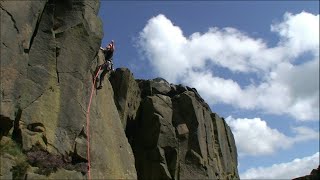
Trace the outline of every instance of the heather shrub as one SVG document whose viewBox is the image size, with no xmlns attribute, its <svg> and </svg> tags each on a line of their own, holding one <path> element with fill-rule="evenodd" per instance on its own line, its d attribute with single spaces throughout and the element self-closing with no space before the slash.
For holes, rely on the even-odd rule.
<svg viewBox="0 0 320 180">
<path fill-rule="evenodd" d="M 47 176 L 53 172 L 56 172 L 58 168 L 63 168 L 69 170 L 74 170 L 80 172 L 84 174 L 87 172 L 87 163 L 85 162 L 75 162 L 64 160 L 67 159 L 60 155 L 54 155 L 42 150 L 37 149 L 33 149 L 33 150 L 28 152 L 27 155 L 27 159 L 29 163 L 33 166 L 39 167 L 36 173 L 45 175 Z"/>
<path fill-rule="evenodd" d="M 65 163 L 60 155 L 53 155 L 45 151 L 41 150 L 36 150 L 34 151 L 29 151 L 27 154 L 27 159 L 30 164 L 39 168 L 37 172 L 36 173 L 45 175 L 49 175 L 50 173 L 54 172 L 59 168 L 63 168 Z"/>
</svg>

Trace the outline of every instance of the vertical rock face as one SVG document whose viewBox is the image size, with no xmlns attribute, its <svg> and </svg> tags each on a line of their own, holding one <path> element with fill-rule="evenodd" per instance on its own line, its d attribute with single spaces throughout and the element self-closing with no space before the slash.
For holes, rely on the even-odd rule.
<svg viewBox="0 0 320 180">
<path fill-rule="evenodd" d="M 127 68 L 118 69 L 105 80 L 103 89 L 98 91 L 94 90 L 91 98 L 93 79 L 96 66 L 102 62 L 104 57 L 99 48 L 103 34 L 101 22 L 97 15 L 100 2 L 85 0 L 50 0 L 46 1 L 1 1 L 1 82 L 0 141 L 1 179 L 62 179 L 67 178 L 86 179 L 88 174 L 88 147 L 90 151 L 91 179 L 230 179 L 239 178 L 237 170 L 237 154 L 233 136 L 226 122 L 211 110 L 194 88 L 170 84 L 162 78 L 151 80 L 136 80 Z M 90 112 L 86 109 L 91 101 Z"/>
<path fill-rule="evenodd" d="M 119 114 L 123 114 L 123 117 L 127 117 L 134 113 L 136 118 L 122 119 L 124 126 L 126 123 L 126 134 L 134 151 L 136 167 L 139 179 L 239 179 L 237 167 L 237 153 L 233 134 L 223 118 L 212 112 L 208 105 L 200 96 L 194 88 L 185 87 L 180 85 L 173 85 L 160 78 L 152 80 L 138 80 L 134 81 L 132 74 L 126 69 L 118 69 L 110 78 L 115 95 L 116 104 L 124 104 L 124 102 L 135 102 L 135 106 L 128 111 L 128 106 L 122 105 L 118 107 Z M 141 103 L 137 109 L 137 102 Z M 140 91 L 135 87 L 139 86 Z"/>
<path fill-rule="evenodd" d="M 138 84 L 136 83 L 132 73 L 127 69 L 123 68 L 121 68 L 116 71 L 116 72 L 111 74 L 112 78 L 110 78 L 110 81 L 114 89 L 118 90 L 114 92 L 114 97 L 116 105 L 119 110 L 119 114 L 124 128 L 126 127 L 127 123 L 131 123 L 136 117 L 137 110 L 140 104 L 141 99 L 140 96 L 140 90 Z"/>
<path fill-rule="evenodd" d="M 97 15 L 99 7 L 99 1 L 76 0 L 51 0 L 47 1 L 1 1 L 1 114 L 0 126 L 1 144 L 4 136 L 11 136 L 22 148 L 28 159 L 29 167 L 25 173 L 27 177 L 42 177 L 60 178 L 71 177 L 76 173 L 78 177 L 86 178 L 87 172 L 87 146 L 88 134 L 86 128 L 86 117 L 92 83 L 92 74 L 97 64 L 98 58 L 98 51 L 102 37 L 102 24 Z M 113 93 L 110 83 L 106 81 L 105 88 L 93 95 L 90 114 L 90 143 L 91 177 L 103 179 L 110 178 L 137 178 L 134 164 L 134 157 L 130 146 L 125 136 L 117 109 L 113 100 Z M 42 160 L 33 154 L 41 154 L 46 158 Z M 47 173 L 42 173 L 41 168 L 52 169 Z M 2 152 L 1 161 L 5 158 Z M 42 161 L 48 161 L 47 165 Z M 18 166 L 11 163 L 13 167 Z"/>
<path fill-rule="evenodd" d="M 307 175 L 300 177 L 293 178 L 293 180 L 315 180 L 320 179 L 320 166 L 319 164 L 318 168 L 312 170 L 309 175 Z"/>
</svg>

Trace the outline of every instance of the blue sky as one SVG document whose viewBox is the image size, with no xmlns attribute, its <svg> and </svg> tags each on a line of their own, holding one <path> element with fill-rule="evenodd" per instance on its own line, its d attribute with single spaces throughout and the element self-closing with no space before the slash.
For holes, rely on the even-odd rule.
<svg viewBox="0 0 320 180">
<path fill-rule="evenodd" d="M 239 170 L 241 178 L 291 178 L 307 174 L 319 165 L 319 1 L 262 1 L 258 2 L 248 1 L 147 1 L 101 1 L 99 15 L 103 23 L 104 35 L 102 46 L 106 45 L 112 38 L 116 42 L 116 51 L 114 55 L 115 67 L 128 67 L 133 73 L 135 78 L 152 79 L 160 76 L 166 79 L 171 83 L 182 84 L 197 88 L 201 95 L 210 105 L 212 110 L 226 119 L 235 136 L 238 150 Z"/>
</svg>

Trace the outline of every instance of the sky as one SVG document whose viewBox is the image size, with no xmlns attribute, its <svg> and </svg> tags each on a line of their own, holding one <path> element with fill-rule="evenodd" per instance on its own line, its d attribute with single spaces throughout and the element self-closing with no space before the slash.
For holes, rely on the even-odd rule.
<svg viewBox="0 0 320 180">
<path fill-rule="evenodd" d="M 103 23 L 104 37 L 102 41 L 102 47 L 111 41 L 115 40 L 116 50 L 114 56 L 114 68 L 125 67 L 130 69 L 136 79 L 152 79 L 158 77 L 165 78 L 169 83 L 180 84 L 196 88 L 214 112 L 225 118 L 234 135 L 238 153 L 238 168 L 241 179 L 288 179 L 309 174 L 315 168 L 319 165 L 319 1 L 105 1 L 101 0 L 99 15 Z"/>
</svg>

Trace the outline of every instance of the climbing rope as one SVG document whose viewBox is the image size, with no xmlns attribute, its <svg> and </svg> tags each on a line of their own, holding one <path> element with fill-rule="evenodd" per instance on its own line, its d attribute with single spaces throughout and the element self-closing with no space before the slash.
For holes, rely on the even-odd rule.
<svg viewBox="0 0 320 180">
<path fill-rule="evenodd" d="M 90 98 L 87 110 L 86 116 L 87 128 L 86 126 L 87 134 L 87 152 L 88 168 L 88 179 L 91 180 L 91 174 L 90 170 L 91 167 L 90 163 L 91 165 L 90 156 L 90 133 L 89 129 L 90 125 L 89 127 L 90 117 L 90 109 L 94 90 L 97 76 L 98 76 L 100 69 L 101 71 L 101 67 L 100 65 L 99 69 L 96 74 L 94 78 L 94 80 L 92 86 Z"/>
</svg>

